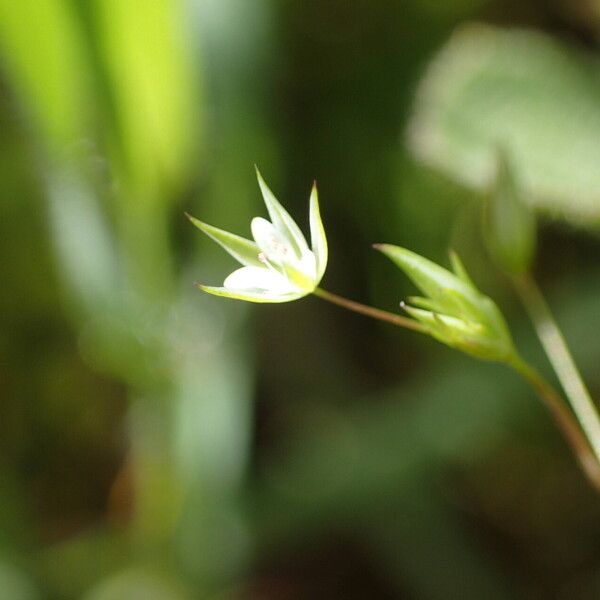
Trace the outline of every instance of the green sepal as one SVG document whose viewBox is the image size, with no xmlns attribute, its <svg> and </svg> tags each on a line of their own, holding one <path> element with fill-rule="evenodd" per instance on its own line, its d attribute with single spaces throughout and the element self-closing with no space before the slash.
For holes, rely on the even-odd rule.
<svg viewBox="0 0 600 600">
<path fill-rule="evenodd" d="M 458 255 L 454 250 L 449 250 L 449 256 L 453 272 L 460 279 L 470 287 L 475 288 L 475 287 L 462 262 L 462 261 Z"/>
<path fill-rule="evenodd" d="M 431 299 L 418 296 L 411 296 L 406 299 L 411 307 L 412 306 L 429 311 L 434 312 L 440 312 L 442 309 L 436 301 Z M 403 303 L 402 305 L 403 309 L 405 307 Z"/>
<path fill-rule="evenodd" d="M 309 215 L 311 239 L 311 247 L 316 259 L 317 277 L 317 281 L 320 281 L 325 271 L 328 259 L 328 246 L 325 231 L 320 212 L 317 187 L 315 182 L 312 188 L 310 198 L 310 208 Z"/>
<path fill-rule="evenodd" d="M 479 294 L 476 289 L 446 269 L 427 259 L 405 248 L 388 244 L 378 244 L 373 246 L 390 258 L 413 282 L 424 294 L 436 302 L 439 308 L 445 313 L 457 316 L 461 315 L 465 309 L 473 311 L 479 299 Z"/>
<path fill-rule="evenodd" d="M 260 250 L 255 242 L 237 235 L 207 224 L 186 213 L 187 218 L 199 229 L 225 249 L 228 253 L 245 266 L 257 266 L 262 267 L 263 265 L 259 259 Z"/>
</svg>

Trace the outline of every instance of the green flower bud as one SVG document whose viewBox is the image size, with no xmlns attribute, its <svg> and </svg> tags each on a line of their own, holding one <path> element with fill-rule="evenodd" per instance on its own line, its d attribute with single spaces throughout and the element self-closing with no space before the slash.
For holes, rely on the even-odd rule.
<svg viewBox="0 0 600 600">
<path fill-rule="evenodd" d="M 451 253 L 451 261 L 454 269 L 453 273 L 409 250 L 396 246 L 385 244 L 379 244 L 374 246 L 388 257 L 411 279 L 425 296 L 408 298 L 408 304 L 401 303 L 402 308 L 415 319 L 426 326 L 428 333 L 440 342 L 481 359 L 508 363 L 516 354 L 511 336 L 503 316 L 495 303 L 476 288 L 469 277 L 462 263 L 456 254 Z"/>
<path fill-rule="evenodd" d="M 532 209 L 524 203 L 511 173 L 507 159 L 503 153 L 498 153 L 498 168 L 495 184 L 486 204 L 484 215 L 484 240 L 493 259 L 500 268 L 512 275 L 522 275 L 529 270 L 535 253 L 536 239 L 536 220 Z"/>
</svg>

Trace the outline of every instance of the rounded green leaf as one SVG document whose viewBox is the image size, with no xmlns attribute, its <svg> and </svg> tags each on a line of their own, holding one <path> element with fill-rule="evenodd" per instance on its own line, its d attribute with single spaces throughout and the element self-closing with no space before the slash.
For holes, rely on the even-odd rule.
<svg viewBox="0 0 600 600">
<path fill-rule="evenodd" d="M 588 226 L 600 219 L 600 76 L 598 61 L 584 52 L 570 48 L 541 33 L 515 29 L 507 30 L 481 25 L 470 25 L 457 31 L 431 64 L 418 90 L 414 113 L 409 128 L 409 144 L 418 158 L 473 189 L 488 193 L 495 180 L 497 168 L 497 147 L 503 148 L 510 157 L 514 178 L 526 201 L 552 214 L 564 217 L 574 223 Z"/>
</svg>

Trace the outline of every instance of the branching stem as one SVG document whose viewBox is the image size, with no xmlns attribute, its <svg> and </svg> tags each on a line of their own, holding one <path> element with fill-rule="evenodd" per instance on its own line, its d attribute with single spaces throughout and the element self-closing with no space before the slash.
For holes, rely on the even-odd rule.
<svg viewBox="0 0 600 600">
<path fill-rule="evenodd" d="M 559 394 L 542 376 L 539 372 L 519 357 L 516 357 L 510 364 L 534 389 L 550 411 L 554 419 L 573 451 L 587 477 L 596 490 L 600 493 L 600 463 L 588 440 Z"/>
<path fill-rule="evenodd" d="M 583 427 L 583 431 L 559 394 L 533 367 L 517 356 L 508 363 L 530 384 L 550 411 L 554 419 L 580 463 L 584 472 L 595 489 L 600 493 L 600 422 L 582 381 L 548 308 L 536 287 L 537 295 L 529 288 L 534 282 L 529 282 L 526 288 L 524 301 L 535 323 L 541 340 L 573 406 L 575 412 Z M 360 303 L 316 287 L 313 294 L 332 303 L 357 313 L 401 327 L 423 333 L 428 333 L 426 326 L 409 318 Z M 591 418 L 588 410 L 581 410 L 587 405 L 582 399 L 586 397 L 591 405 L 595 419 Z M 573 372 L 577 375 L 578 386 L 569 380 L 568 389 L 563 377 L 574 377 Z M 523 293 L 523 280 L 518 281 L 518 290 Z M 597 426 L 597 437 L 589 435 L 595 431 Z M 561 365 L 560 373 L 555 362 Z M 598 447 L 594 446 L 594 441 L 598 442 Z M 548 334 L 548 327 L 553 332 Z M 570 396 L 575 393 L 575 400 Z M 562 341 L 558 344 L 557 339 Z"/>
<path fill-rule="evenodd" d="M 516 289 L 534 324 L 537 334 L 578 420 L 588 439 L 598 461 L 600 461 L 600 421 L 596 407 L 585 385 L 569 350 L 565 340 L 538 286 L 529 275 L 512 279 Z"/>
</svg>

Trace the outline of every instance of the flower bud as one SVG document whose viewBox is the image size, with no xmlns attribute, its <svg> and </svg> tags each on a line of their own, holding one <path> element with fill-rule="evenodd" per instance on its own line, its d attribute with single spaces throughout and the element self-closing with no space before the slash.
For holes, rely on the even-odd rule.
<svg viewBox="0 0 600 600">
<path fill-rule="evenodd" d="M 529 270 L 535 253 L 536 239 L 536 220 L 532 209 L 524 203 L 510 170 L 507 158 L 503 153 L 498 153 L 498 168 L 495 183 L 485 207 L 484 218 L 484 240 L 495 263 L 502 269 L 512 275 L 522 275 Z"/>
<path fill-rule="evenodd" d="M 385 244 L 379 244 L 374 247 L 387 256 L 411 279 L 425 296 L 408 298 L 408 304 L 401 303 L 402 308 L 415 319 L 425 325 L 429 334 L 441 342 L 481 359 L 503 362 L 510 361 L 516 354 L 509 330 L 499 309 L 491 299 L 483 294 L 474 286 L 458 256 L 452 252 L 451 257 L 454 273 L 449 271 L 417 254 L 401 247 Z"/>
</svg>

